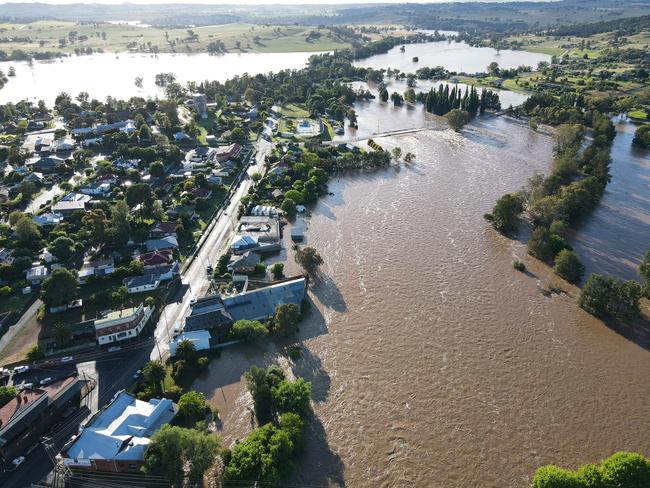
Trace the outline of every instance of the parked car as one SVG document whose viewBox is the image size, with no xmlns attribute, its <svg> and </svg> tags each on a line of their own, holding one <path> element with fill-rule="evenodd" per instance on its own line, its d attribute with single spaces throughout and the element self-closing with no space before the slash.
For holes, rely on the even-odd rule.
<svg viewBox="0 0 650 488">
<path fill-rule="evenodd" d="M 16 469 L 22 464 L 23 464 L 25 460 L 25 456 L 19 456 L 11 461 L 12 467 L 11 469 L 12 471 Z"/>
<path fill-rule="evenodd" d="M 33 389 L 34 386 L 33 383 L 29 382 L 30 383 L 24 383 L 19 386 L 20 388 L 20 389 L 24 390 L 29 389 Z"/>
<path fill-rule="evenodd" d="M 113 352 L 117 352 L 121 350 L 121 347 L 119 346 L 114 346 L 107 349 L 107 352 L 111 353 Z"/>
<path fill-rule="evenodd" d="M 0 368 L 0 373 L 4 378 L 4 376 L 8 376 L 12 373 L 11 372 L 9 369 L 5 368 Z"/>
<path fill-rule="evenodd" d="M 52 382 L 52 378 L 50 377 L 46 377 L 48 378 L 45 378 L 39 382 L 40 386 L 43 386 L 47 385 Z"/>
<path fill-rule="evenodd" d="M 139 379 L 142 374 L 142 370 L 139 369 L 134 373 L 132 377 L 136 380 Z"/>
<path fill-rule="evenodd" d="M 14 374 L 18 374 L 26 372 L 29 370 L 29 366 L 25 365 L 21 365 L 23 366 L 18 366 L 14 368 Z"/>
<path fill-rule="evenodd" d="M 62 363 L 68 363 L 73 361 L 73 356 L 64 356 L 66 357 L 62 357 L 60 361 Z"/>
</svg>

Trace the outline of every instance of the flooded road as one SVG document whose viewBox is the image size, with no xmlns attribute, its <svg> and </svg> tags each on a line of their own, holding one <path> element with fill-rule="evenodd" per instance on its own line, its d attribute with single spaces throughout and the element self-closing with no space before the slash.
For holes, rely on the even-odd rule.
<svg viewBox="0 0 650 488">
<path fill-rule="evenodd" d="M 549 269 L 527 256 L 524 245 L 496 234 L 481 217 L 502 193 L 518 189 L 532 173 L 548 170 L 552 156 L 550 137 L 508 120 L 491 118 L 477 122 L 460 134 L 442 129 L 376 140 L 388 149 L 396 145 L 417 155 L 417 163 L 368 174 L 352 175 L 330 182 L 331 195 L 319 201 L 308 221 L 307 244 L 315 246 L 324 257 L 323 280 L 313 288 L 313 307 L 299 334 L 304 345 L 302 358 L 293 363 L 282 357 L 282 363 L 314 384 L 314 418 L 309 427 L 306 451 L 297 461 L 295 484 L 363 486 L 504 487 L 528 486 L 536 466 L 554 462 L 570 467 L 599 460 L 622 448 L 650 454 L 648 444 L 650 408 L 650 353 L 580 310 L 576 304 L 576 289 L 564 284 L 567 294 L 546 296 L 541 290 L 555 280 Z M 211 374 L 195 384 L 221 409 L 226 444 L 244 437 L 250 428 L 250 400 L 239 378 L 251 363 L 266 364 L 276 359 L 279 348 L 270 344 L 262 355 L 246 349 L 228 351 L 210 365 Z M 518 273 L 511 268 L 514 256 L 526 261 L 530 274 Z M 290 257 L 285 269 L 288 276 L 297 270 Z"/>
</svg>

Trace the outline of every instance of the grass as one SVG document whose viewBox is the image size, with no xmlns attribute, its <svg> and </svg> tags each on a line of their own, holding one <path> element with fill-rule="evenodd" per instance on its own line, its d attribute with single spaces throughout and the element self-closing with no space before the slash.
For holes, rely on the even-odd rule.
<svg viewBox="0 0 650 488">
<path fill-rule="evenodd" d="M 297 118 L 308 118 L 310 115 L 308 111 L 304 107 L 294 104 L 289 104 L 281 107 L 281 112 L 284 117 Z"/>
<path fill-rule="evenodd" d="M 328 28 L 314 28 L 305 26 L 234 24 L 203 26 L 190 29 L 184 28 L 163 28 L 104 24 L 97 26 L 83 25 L 65 21 L 38 21 L 27 24 L 0 24 L 5 30 L 1 36 L 6 38 L 19 37 L 29 38 L 22 42 L 0 42 L 0 50 L 10 52 L 15 49 L 38 52 L 52 51 L 62 53 L 74 53 L 76 48 L 84 48 L 101 49 L 106 52 L 122 52 L 130 50 L 126 44 L 133 43 L 137 44 L 136 51 L 141 49 L 147 52 L 154 46 L 161 52 L 207 52 L 208 45 L 215 41 L 223 42 L 227 51 L 236 52 L 276 52 L 325 51 L 349 47 L 351 39 L 343 38 Z M 77 36 L 70 41 L 70 32 L 76 32 Z M 65 45 L 60 44 L 60 39 L 66 39 Z"/>
<path fill-rule="evenodd" d="M 640 109 L 636 109 L 636 110 L 631 111 L 628 113 L 629 117 L 639 120 L 647 120 L 647 114 L 644 110 Z"/>
<path fill-rule="evenodd" d="M 30 302 L 33 297 L 32 294 L 25 295 L 21 294 L 14 294 L 8 297 L 3 297 L 0 301 L 0 313 L 9 312 L 13 312 L 20 313 L 26 305 Z"/>
</svg>

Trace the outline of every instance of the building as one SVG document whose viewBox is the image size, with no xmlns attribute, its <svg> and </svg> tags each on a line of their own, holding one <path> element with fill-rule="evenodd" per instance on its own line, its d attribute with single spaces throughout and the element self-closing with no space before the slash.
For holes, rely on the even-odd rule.
<svg viewBox="0 0 650 488">
<path fill-rule="evenodd" d="M 256 238 L 259 243 L 272 243 L 280 241 L 280 227 L 279 220 L 275 218 L 263 215 L 253 215 L 251 216 L 243 216 L 241 217 L 238 231 L 240 235 L 249 235 Z"/>
<path fill-rule="evenodd" d="M 239 320 L 264 320 L 273 315 L 277 306 L 284 304 L 294 304 L 300 307 L 306 294 L 307 284 L 307 279 L 301 276 L 287 279 L 269 286 L 262 288 L 244 292 L 234 296 L 224 297 L 222 301 L 225 308 L 235 322 Z"/>
<path fill-rule="evenodd" d="M 6 404 L 0 408 L 0 456 L 7 462 L 25 453 L 28 448 L 40 442 L 41 436 L 45 434 L 54 422 L 58 421 L 63 410 L 68 408 L 75 398 L 79 395 L 82 383 L 75 377 L 70 377 L 55 381 L 46 386 L 23 390 Z"/>
<path fill-rule="evenodd" d="M 230 159 L 237 158 L 240 156 L 242 149 L 243 149 L 241 145 L 237 143 L 234 143 L 226 147 L 218 149 L 216 157 L 218 162 L 221 163 L 226 161 Z"/>
<path fill-rule="evenodd" d="M 149 236 L 153 239 L 157 239 L 171 236 L 176 237 L 176 227 L 179 225 L 178 222 L 172 221 L 159 221 L 150 228 Z"/>
<path fill-rule="evenodd" d="M 59 152 L 72 151 L 76 147 L 76 143 L 74 139 L 70 137 L 63 137 L 55 140 L 51 143 L 50 150 L 54 152 Z"/>
<path fill-rule="evenodd" d="M 81 187 L 79 191 L 83 194 L 91 196 L 100 196 L 105 197 L 110 193 L 111 189 L 111 184 L 107 182 L 95 181 Z"/>
<path fill-rule="evenodd" d="M 258 241 L 256 237 L 248 235 L 236 235 L 233 240 L 230 246 L 230 250 L 235 254 L 242 254 L 248 250 L 259 247 Z"/>
<path fill-rule="evenodd" d="M 32 285 L 41 283 L 47 278 L 48 274 L 48 269 L 44 266 L 38 265 L 26 270 L 26 280 L 30 282 Z"/>
<path fill-rule="evenodd" d="M 138 472 L 143 464 L 145 452 L 149 444 L 151 436 L 176 416 L 178 408 L 170 399 L 152 399 L 147 402 L 138 400 L 128 392 L 122 390 L 113 398 L 112 402 L 89 419 L 78 435 L 74 437 L 63 447 L 61 455 L 64 465 L 72 467 L 97 471 L 122 472 Z"/>
<path fill-rule="evenodd" d="M 86 201 L 76 200 L 71 201 L 65 200 L 61 200 L 52 206 L 52 212 L 55 213 L 61 214 L 65 217 L 77 211 L 85 211 L 86 207 Z"/>
<path fill-rule="evenodd" d="M 41 227 L 54 226 L 60 224 L 64 219 L 63 215 L 59 213 L 45 213 L 33 217 L 32 219 L 37 225 Z"/>
<path fill-rule="evenodd" d="M 72 129 L 72 133 L 74 136 L 78 136 L 91 134 L 102 135 L 108 132 L 116 131 L 120 130 L 128 134 L 135 132 L 136 128 L 133 120 L 128 119 L 108 124 L 99 124 L 94 127 L 78 128 Z"/>
<path fill-rule="evenodd" d="M 213 329 L 220 330 L 225 330 L 229 328 L 233 322 L 231 317 L 225 308 L 220 296 L 218 295 L 213 295 L 192 300 L 190 304 L 191 310 L 190 315 L 185 318 L 184 332 L 192 332 L 192 331 Z"/>
<path fill-rule="evenodd" d="M 172 263 L 173 260 L 172 251 L 168 249 L 163 250 L 158 250 L 141 254 L 138 257 L 145 267 L 152 266 L 166 265 Z"/>
<path fill-rule="evenodd" d="M 104 276 L 112 274 L 114 271 L 114 261 L 112 257 L 111 258 L 103 259 L 92 261 L 85 263 L 79 273 L 79 278 L 85 278 L 91 276 Z"/>
<path fill-rule="evenodd" d="M 207 102 L 207 98 L 205 94 L 198 93 L 194 93 L 191 95 L 192 99 L 193 105 L 199 116 L 204 119 L 207 118 L 208 111 Z"/>
<path fill-rule="evenodd" d="M 171 249 L 177 249 L 179 246 L 177 238 L 173 236 L 168 236 L 158 239 L 153 239 L 146 241 L 145 246 L 146 244 L 147 251 L 151 252 L 151 251 Z"/>
<path fill-rule="evenodd" d="M 156 274 L 147 274 L 145 275 L 132 277 L 123 279 L 123 282 L 126 287 L 129 294 L 145 292 L 150 291 L 157 289 L 161 282 L 160 276 Z"/>
<path fill-rule="evenodd" d="M 41 158 L 35 162 L 32 166 L 33 171 L 42 172 L 42 173 L 55 172 L 61 169 L 61 167 L 65 164 L 65 160 L 61 158 L 54 156 L 47 157 Z"/>
<path fill-rule="evenodd" d="M 193 343 L 196 351 L 210 349 L 211 345 L 211 336 L 209 331 L 205 330 L 199 330 L 195 331 L 182 333 L 174 338 L 169 345 L 172 357 L 176 355 L 177 348 L 180 343 L 187 340 Z"/>
<path fill-rule="evenodd" d="M 13 254 L 13 250 L 4 248 L 0 248 L 0 264 L 5 264 L 10 265 L 13 263 L 14 259 L 12 255 Z"/>
<path fill-rule="evenodd" d="M 137 307 L 110 312 L 104 318 L 95 320 L 94 325 L 97 340 L 99 345 L 110 344 L 138 336 L 146 324 L 153 312 L 153 308 L 141 304 Z"/>
<path fill-rule="evenodd" d="M 257 265 L 261 259 L 259 254 L 249 251 L 241 255 L 235 255 L 231 257 L 230 261 L 227 266 L 228 271 L 232 273 L 251 273 L 255 271 Z"/>
</svg>

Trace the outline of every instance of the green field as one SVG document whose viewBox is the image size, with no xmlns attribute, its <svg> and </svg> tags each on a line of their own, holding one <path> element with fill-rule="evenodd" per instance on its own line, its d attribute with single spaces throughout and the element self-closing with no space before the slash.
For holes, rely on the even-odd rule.
<svg viewBox="0 0 650 488">
<path fill-rule="evenodd" d="M 231 52 L 280 52 L 325 51 L 349 47 L 352 39 L 344 38 L 327 28 L 314 28 L 307 26 L 283 26 L 243 24 L 230 24 L 198 27 L 190 29 L 146 27 L 130 25 L 118 25 L 106 23 L 86 24 L 63 21 L 38 21 L 27 24 L 0 24 L 0 50 L 9 53 L 14 50 L 18 49 L 30 52 L 47 52 L 73 53 L 77 50 L 90 48 L 107 52 L 141 51 L 146 52 L 206 52 L 210 44 L 218 41 L 223 43 L 225 50 Z"/>
</svg>

